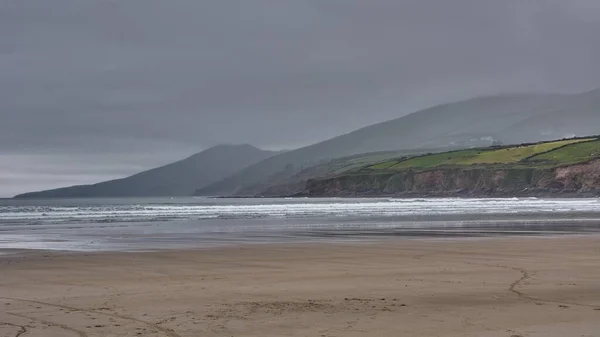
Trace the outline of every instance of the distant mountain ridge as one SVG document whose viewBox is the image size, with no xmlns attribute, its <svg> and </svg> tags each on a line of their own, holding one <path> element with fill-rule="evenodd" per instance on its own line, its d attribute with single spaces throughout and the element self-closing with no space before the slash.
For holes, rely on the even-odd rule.
<svg viewBox="0 0 600 337">
<path fill-rule="evenodd" d="M 389 121 L 372 125 L 313 145 L 290 151 L 277 153 L 261 150 L 249 145 L 225 145 L 217 146 L 178 162 L 137 174 L 130 177 L 95 184 L 22 194 L 17 198 L 72 197 L 165 196 L 199 195 L 204 196 L 244 196 L 267 195 L 301 187 L 305 181 L 327 173 L 330 168 L 339 170 L 368 158 L 376 151 L 386 156 L 445 151 L 452 149 L 480 147 L 498 144 L 512 144 L 600 134 L 600 89 L 580 94 L 518 94 L 481 97 L 432 107 Z M 333 163 L 337 158 L 347 158 Z"/>
<path fill-rule="evenodd" d="M 309 146 L 277 155 L 250 166 L 231 176 L 197 191 L 195 195 L 257 195 L 272 187 L 271 181 L 276 180 L 280 183 L 286 177 L 290 178 L 303 169 L 337 158 L 378 151 L 392 151 L 412 149 L 432 149 L 465 148 L 491 145 L 495 143 L 513 144 L 517 143 L 557 139 L 567 137 L 591 135 L 600 133 L 600 89 L 582 94 L 526 94 L 500 95 L 476 98 L 454 103 L 445 104 L 426 109 L 389 121 L 373 125 Z"/>
<path fill-rule="evenodd" d="M 43 191 L 27 193 L 15 196 L 15 198 L 67 198 L 90 197 L 133 197 L 156 196 L 191 196 L 196 188 L 204 186 L 224 178 L 247 166 L 278 153 L 276 152 L 262 150 L 250 145 L 244 145 L 218 145 L 179 161 L 156 168 L 141 172 L 126 178 L 112 180 L 91 185 L 82 185 Z"/>
</svg>

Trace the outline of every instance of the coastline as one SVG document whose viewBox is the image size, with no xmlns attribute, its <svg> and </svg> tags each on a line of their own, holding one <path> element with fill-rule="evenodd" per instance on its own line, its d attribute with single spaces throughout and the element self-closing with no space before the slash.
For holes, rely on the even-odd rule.
<svg viewBox="0 0 600 337">
<path fill-rule="evenodd" d="M 258 199 L 262 198 L 266 199 L 273 198 L 311 199 L 332 198 L 359 199 L 370 199 L 393 198 L 403 199 L 420 198 L 426 199 L 449 198 L 477 198 L 482 199 L 505 198 L 534 198 L 557 199 L 595 199 L 600 198 L 600 192 L 587 193 L 577 192 L 569 193 L 537 192 L 518 194 L 520 193 L 502 193 L 498 192 L 490 193 L 475 194 L 460 192 L 445 192 L 441 193 L 407 193 L 397 194 L 373 193 L 355 194 L 347 193 L 317 195 L 304 194 L 300 193 L 284 195 L 224 196 L 208 196 L 204 198 L 221 199 Z"/>
<path fill-rule="evenodd" d="M 295 195 L 292 197 L 327 198 L 333 197 L 340 198 L 418 198 L 430 199 L 443 198 L 477 198 L 481 199 L 494 198 L 533 198 L 556 199 L 595 199 L 600 198 L 600 191 L 578 192 L 580 191 L 565 191 L 559 190 L 555 191 L 547 190 L 535 190 L 512 191 L 503 191 L 499 190 L 489 191 L 475 191 L 457 190 L 453 191 L 415 192 L 388 193 L 374 192 L 361 192 L 359 193 L 351 191 L 329 191 L 325 193 L 309 193 L 306 195 Z"/>
<path fill-rule="evenodd" d="M 378 336 L 401 335 L 437 336 L 598 336 L 600 311 L 600 235 L 570 235 L 564 236 L 515 237 L 464 239 L 392 239 L 370 243 L 318 243 L 266 244 L 152 252 L 102 253 L 25 252 L 17 254 L 0 255 L 0 323 L 0 334 L 15 335 L 24 327 L 31 336 L 170 336 Z"/>
</svg>

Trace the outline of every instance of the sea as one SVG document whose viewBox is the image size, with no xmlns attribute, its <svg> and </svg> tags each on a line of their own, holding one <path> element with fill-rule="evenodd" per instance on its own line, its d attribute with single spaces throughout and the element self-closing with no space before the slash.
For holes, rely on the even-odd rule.
<svg viewBox="0 0 600 337">
<path fill-rule="evenodd" d="M 424 199 L 362 198 L 242 198 L 238 199 L 185 197 L 181 198 L 124 198 L 106 199 L 0 200 L 0 251 L 6 253 L 15 250 L 106 251 L 148 251 L 172 249 L 188 249 L 246 244 L 325 242 L 375 242 L 392 238 L 431 238 L 440 239 L 463 238 L 482 238 L 507 235 L 526 236 L 600 234 L 600 199 L 487 198 L 483 199 L 453 198 Z"/>
</svg>

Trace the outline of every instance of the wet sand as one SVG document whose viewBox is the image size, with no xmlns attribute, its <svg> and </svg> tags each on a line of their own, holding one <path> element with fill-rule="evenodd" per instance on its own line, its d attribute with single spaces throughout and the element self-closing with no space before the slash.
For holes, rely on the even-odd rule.
<svg viewBox="0 0 600 337">
<path fill-rule="evenodd" d="M 565 236 L 558 237 L 428 240 L 391 239 L 382 243 L 257 245 L 197 250 L 142 253 L 55 253 L 27 252 L 0 256 L 0 336 L 14 337 L 113 336 L 258 336 L 504 336 L 509 337 L 562 336 L 600 336 L 600 236 Z"/>
</svg>

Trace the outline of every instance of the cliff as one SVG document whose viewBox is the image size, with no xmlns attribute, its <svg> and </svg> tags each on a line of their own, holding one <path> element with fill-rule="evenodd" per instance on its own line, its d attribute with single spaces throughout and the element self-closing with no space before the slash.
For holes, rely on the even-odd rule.
<svg viewBox="0 0 600 337">
<path fill-rule="evenodd" d="M 325 178 L 308 180 L 304 194 L 311 196 L 538 196 L 593 196 L 600 195 L 600 141 L 596 138 L 584 138 L 514 146 L 464 150 L 406 158 L 373 164 L 356 171 Z"/>
<path fill-rule="evenodd" d="M 549 169 L 533 168 L 442 168 L 422 171 L 418 171 L 410 169 L 395 173 L 345 175 L 326 179 L 314 179 L 307 182 L 306 190 L 309 196 L 462 196 L 506 196 L 565 195 L 600 196 L 600 160 L 595 160 L 587 163 Z"/>
</svg>

